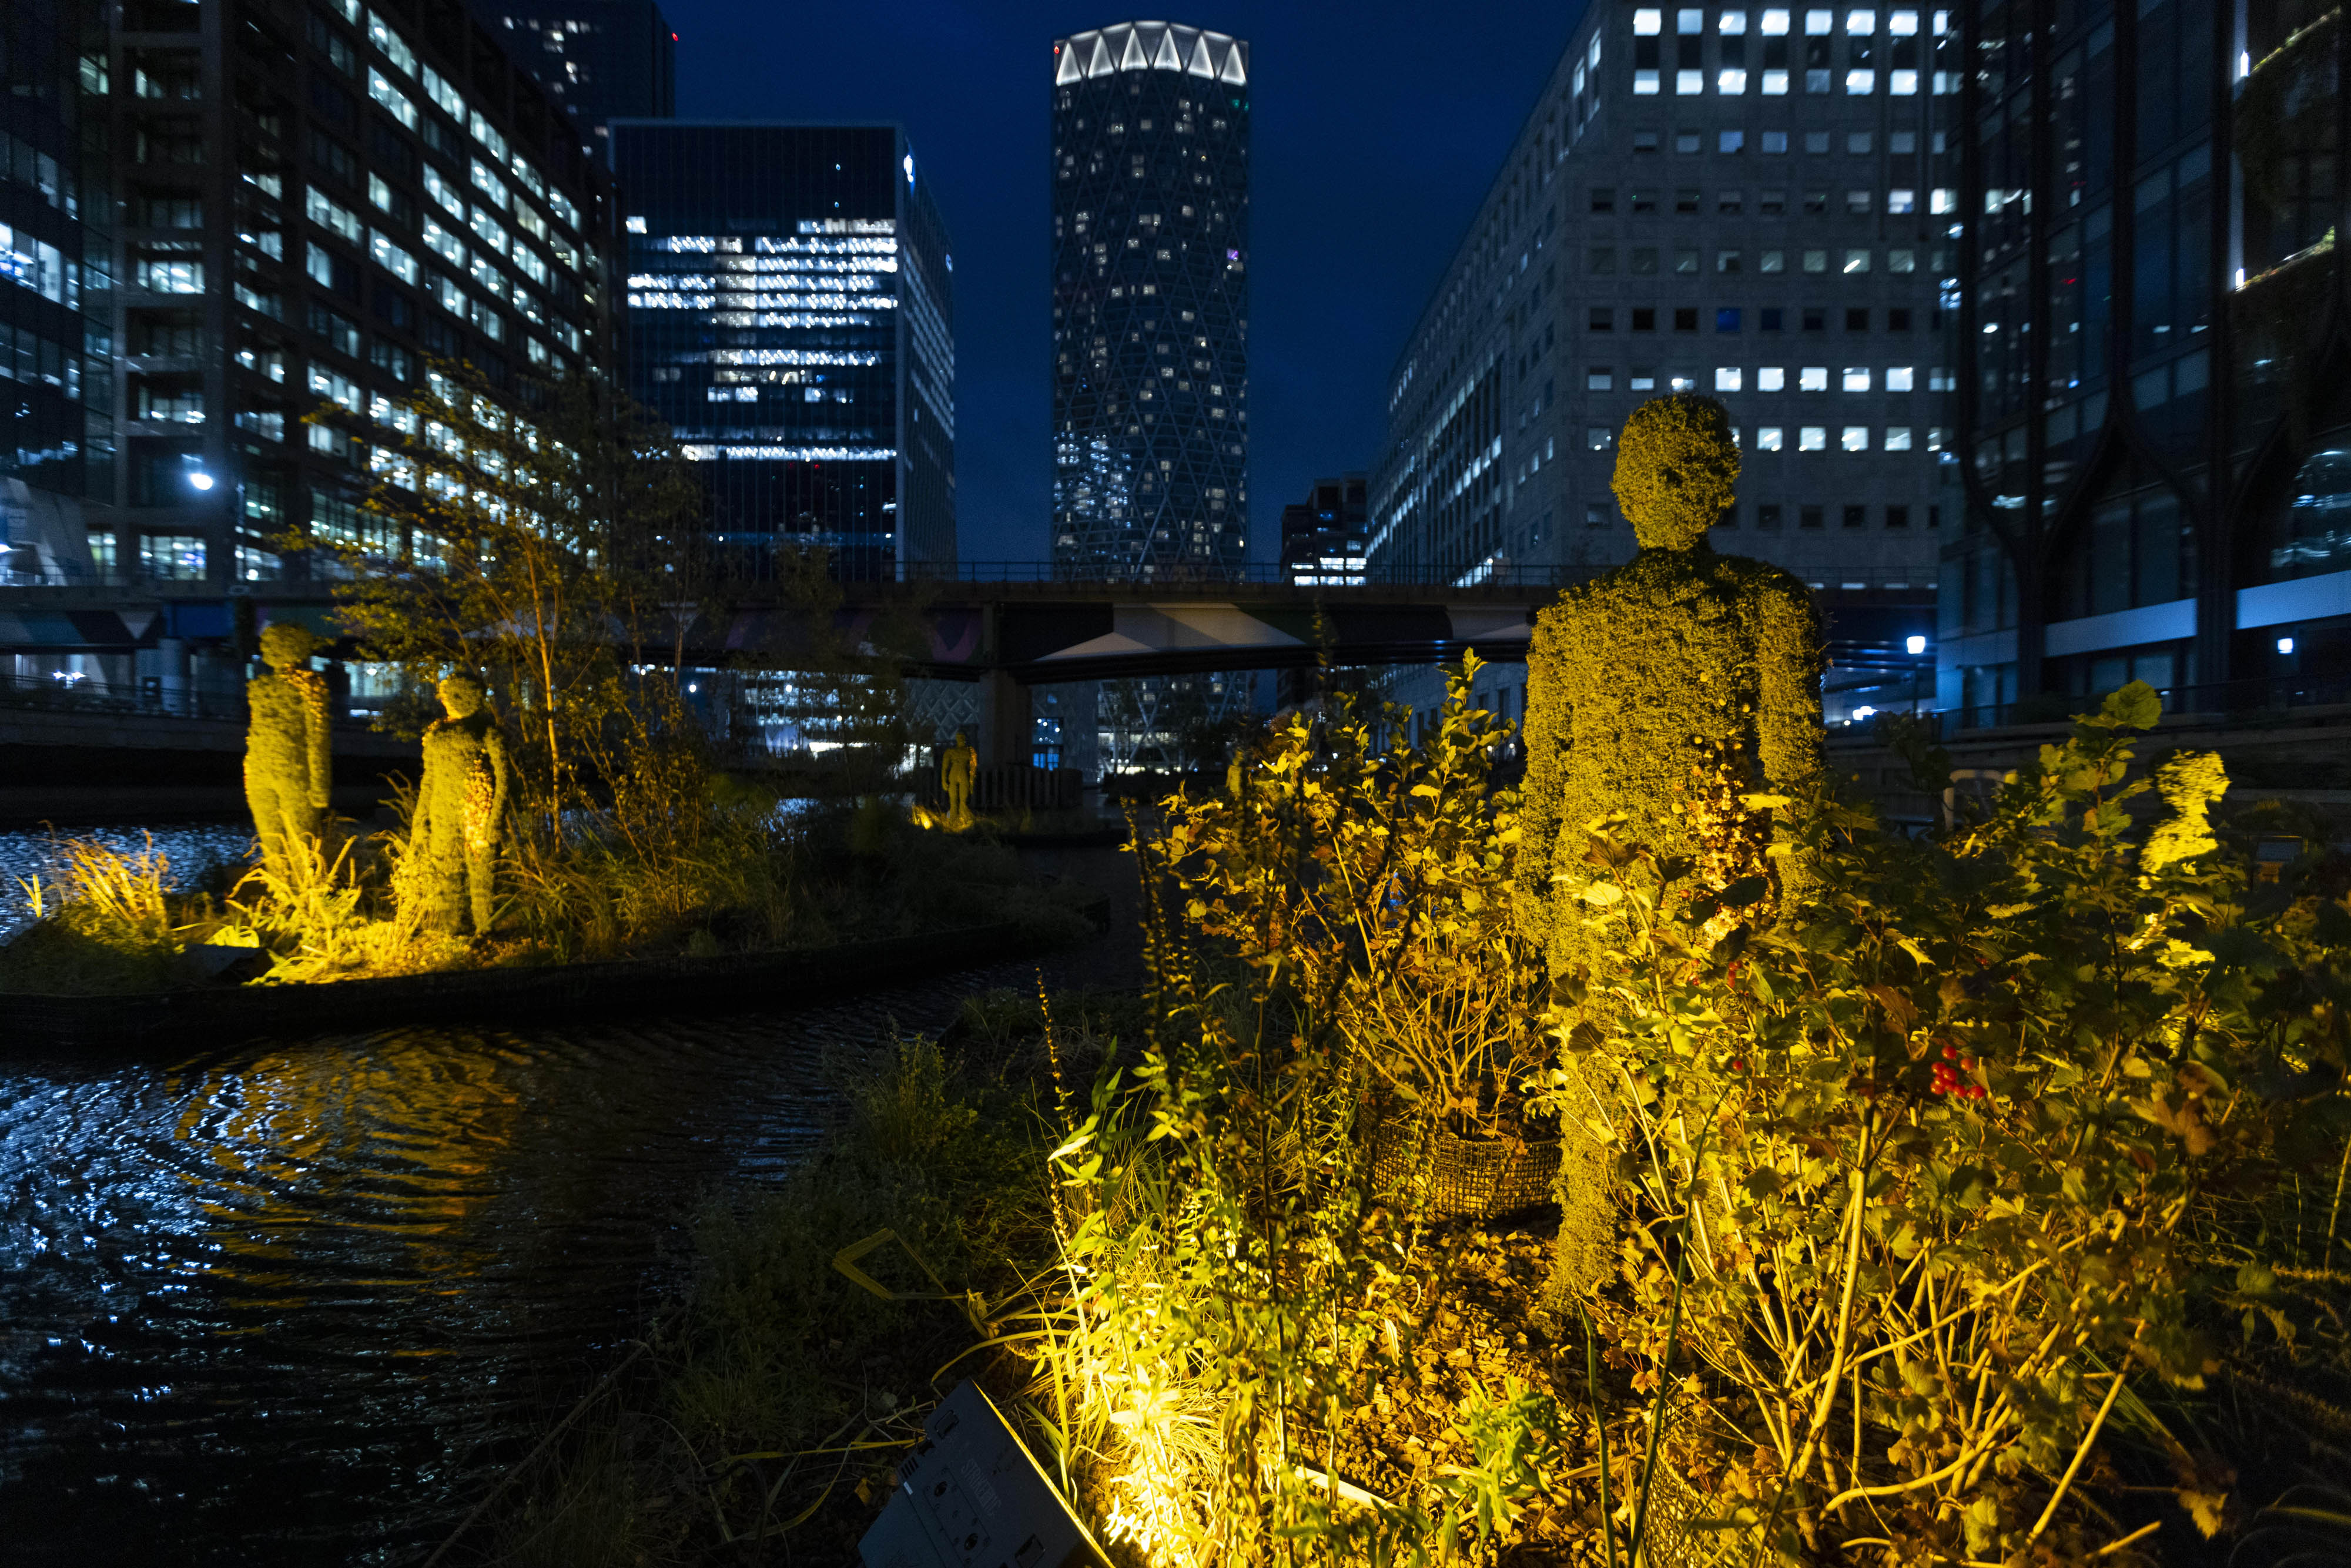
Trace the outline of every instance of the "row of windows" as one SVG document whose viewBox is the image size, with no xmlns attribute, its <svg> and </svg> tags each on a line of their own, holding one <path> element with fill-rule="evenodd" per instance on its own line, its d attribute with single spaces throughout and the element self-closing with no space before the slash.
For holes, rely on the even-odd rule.
<svg viewBox="0 0 2351 1568">
<path fill-rule="evenodd" d="M 1842 211 L 1848 216 L 1871 216 L 1879 210 L 1875 188 L 1856 187 L 1842 191 Z M 1788 215 L 1791 192 L 1784 188 L 1766 188 L 1757 193 L 1756 215 L 1776 217 Z M 1890 215 L 1915 215 L 1918 210 L 1917 188 L 1891 187 L 1885 193 L 1884 211 Z M 1698 216 L 1708 208 L 1702 188 L 1686 187 L 1674 191 L 1672 212 L 1680 216 Z M 1746 216 L 1746 193 L 1742 188 L 1718 189 L 1711 210 L 1720 216 Z M 1659 191 L 1636 187 L 1628 193 L 1627 210 L 1632 215 L 1654 215 L 1661 212 Z M 1829 215 L 1833 193 L 1825 188 L 1802 190 L 1796 194 L 1804 216 Z M 1931 212 L 1942 215 L 1956 211 L 1956 189 L 1937 189 L 1930 193 Z M 1614 214 L 1614 192 L 1595 189 L 1592 210 L 1596 214 Z"/>
<path fill-rule="evenodd" d="M 1835 378 L 1842 392 L 1863 394 L 1878 389 L 1894 394 L 1919 391 L 1915 366 L 1887 366 L 1880 382 L 1870 367 L 1843 367 Z M 1833 374 L 1827 366 L 1799 367 L 1792 388 L 1801 392 L 1828 392 Z M 1791 390 L 1786 367 L 1770 366 L 1754 369 L 1754 392 L 1775 392 Z M 1715 367 L 1713 373 L 1713 392 L 1740 392 L 1746 390 L 1747 370 L 1740 367 Z M 1587 370 L 1586 391 L 1614 391 L 1614 372 L 1611 366 L 1593 366 Z M 1927 391 L 1938 392 L 1955 390 L 1956 380 L 1951 371 L 1938 367 L 1928 371 Z M 1628 391 L 1655 390 L 1656 372 L 1652 369 L 1634 368 L 1627 378 Z M 1695 381 L 1694 377 L 1668 376 L 1675 390 L 1696 390 L 1681 383 Z"/>
<path fill-rule="evenodd" d="M 1914 97 L 1919 94 L 1922 73 L 1915 68 L 1885 71 L 1886 92 L 1893 97 Z M 1876 91 L 1878 73 L 1871 68 L 1847 69 L 1844 82 L 1845 96 L 1872 96 Z M 1790 92 L 1792 73 L 1783 68 L 1756 72 L 1758 90 L 1764 96 L 1784 96 Z M 1722 96 L 1743 96 L 1748 89 L 1750 73 L 1742 68 L 1726 68 L 1717 72 L 1716 89 Z M 1698 96 L 1706 91 L 1705 73 L 1696 68 L 1675 72 L 1676 96 Z M 1816 96 L 1834 91 L 1834 72 L 1826 68 L 1804 70 L 1804 92 Z M 1662 91 L 1660 70 L 1635 68 L 1632 89 L 1635 96 L 1656 96 Z M 1959 72 L 1936 71 L 1928 84 L 1933 95 L 1947 96 L 1959 91 Z"/>
<path fill-rule="evenodd" d="M 1759 32 L 1765 37 L 1786 37 L 1794 26 L 1794 10 L 1774 7 L 1752 13 Z M 1921 30 L 1922 12 L 1912 9 L 1896 9 L 1884 14 L 1888 37 L 1917 37 Z M 1872 7 L 1846 10 L 1844 29 L 1848 37 L 1868 37 L 1876 35 L 1879 13 Z M 1802 33 L 1808 37 L 1827 37 L 1836 31 L 1837 13 L 1833 9 L 1809 9 L 1803 12 Z M 1747 33 L 1751 13 L 1741 7 L 1719 12 L 1716 29 L 1722 37 L 1742 37 Z M 1675 11 L 1675 31 L 1678 37 L 1698 37 L 1707 32 L 1704 8 L 1681 8 Z M 1634 30 L 1635 37 L 1654 37 L 1662 34 L 1665 14 L 1663 8 L 1641 8 L 1635 11 Z M 1935 37 L 1944 36 L 1949 29 L 1949 11 L 1933 11 L 1930 25 Z"/>
<path fill-rule="evenodd" d="M 1659 329 L 1659 308 L 1635 307 L 1623 310 L 1627 329 L 1634 332 L 1654 332 Z M 1714 329 L 1719 334 L 1735 334 L 1743 330 L 1746 313 L 1743 308 L 1716 308 L 1711 312 Z M 1699 307 L 1667 307 L 1674 332 L 1698 332 L 1704 314 Z M 1758 329 L 1771 334 L 1788 330 L 1789 309 L 1780 307 L 1766 307 L 1756 310 Z M 1794 312 L 1804 332 L 1825 332 L 1832 313 L 1829 308 L 1806 306 Z M 1614 331 L 1619 312 L 1616 307 L 1589 307 L 1586 329 L 1595 333 Z M 1863 334 L 1870 330 L 1873 312 L 1868 307 L 1847 307 L 1843 311 L 1844 331 Z M 1914 312 L 1907 307 L 1892 307 L 1885 311 L 1886 330 L 1907 333 L 1913 329 Z M 1928 311 L 1929 329 L 1941 329 L 1943 311 L 1938 309 Z"/>
<path fill-rule="evenodd" d="M 1742 128 L 1713 131 L 1716 152 L 1728 155 L 1742 154 L 1748 148 L 1748 133 Z M 1673 132 L 1675 152 L 1683 156 L 1705 152 L 1708 131 L 1680 128 Z M 1788 155 L 1792 147 L 1790 131 L 1768 130 L 1761 131 L 1757 145 L 1764 156 Z M 1893 156 L 1915 156 L 1918 147 L 1917 132 L 1896 130 L 1886 138 L 1886 151 Z M 1843 134 L 1847 155 L 1871 155 L 1877 145 L 1875 131 L 1853 130 Z M 1802 148 L 1807 155 L 1827 155 L 1833 151 L 1834 133 L 1825 130 L 1802 132 Z M 1661 151 L 1662 131 L 1652 130 L 1634 132 L 1634 152 L 1654 153 Z M 1931 131 L 1928 146 L 1938 156 L 1947 152 L 1946 132 Z M 1593 191 L 1595 198 L 1609 193 L 1604 190 Z M 1609 210 L 1594 203 L 1594 211 Z"/>
<path fill-rule="evenodd" d="M 1757 271 L 1765 276 L 1789 273 L 1792 256 L 1802 273 L 1814 276 L 1866 274 L 1874 270 L 1875 252 L 1867 247 L 1832 249 L 1827 247 L 1793 250 L 1775 247 L 1756 251 Z M 1709 268 L 1719 276 L 1743 275 L 1748 253 L 1741 247 L 1716 247 L 1709 253 L 1700 246 L 1670 247 L 1670 275 L 1697 277 Z M 1621 250 L 1626 276 L 1659 276 L 1668 247 L 1635 246 Z M 1587 273 L 1591 276 L 1615 276 L 1618 270 L 1619 246 L 1592 246 L 1587 251 Z M 1886 270 L 1900 276 L 1917 272 L 1918 251 L 1911 247 L 1888 251 Z"/>
<path fill-rule="evenodd" d="M 1759 426 L 1755 432 L 1755 452 L 1824 452 L 1830 450 L 1830 426 Z M 1920 426 L 1887 425 L 1878 438 L 1876 449 L 1892 453 L 1906 453 L 1919 449 Z M 1857 454 L 1872 451 L 1873 427 L 1866 425 L 1837 426 L 1835 450 Z M 1587 450 L 1603 453 L 1614 447 L 1617 433 L 1614 426 L 1587 425 Z M 1947 448 L 1949 432 L 1944 427 L 1924 427 L 1924 451 L 1939 452 Z M 1676 378 L 1673 382 L 1676 391 L 1696 390 L 1687 378 Z M 1733 436 L 1743 446 L 1742 432 L 1734 428 Z M 1792 447 L 1787 440 L 1791 428 L 1796 434 Z"/>
</svg>

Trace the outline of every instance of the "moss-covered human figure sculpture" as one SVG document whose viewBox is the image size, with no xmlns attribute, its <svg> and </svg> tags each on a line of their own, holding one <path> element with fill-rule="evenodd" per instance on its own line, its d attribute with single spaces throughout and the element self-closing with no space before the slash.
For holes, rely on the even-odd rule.
<svg viewBox="0 0 2351 1568">
<path fill-rule="evenodd" d="M 1524 738 L 1527 749 L 1516 896 L 1525 927 L 1543 945 L 1552 975 L 1576 979 L 1596 955 L 1594 935 L 1575 912 L 1559 907 L 1554 873 L 1587 874 L 1585 824 L 1620 810 L 1630 820 L 1615 831 L 1625 841 L 1690 859 L 1701 879 L 1722 884 L 1767 866 L 1761 850 L 1776 825 L 1742 810 L 1739 797 L 1761 792 L 1802 800 L 1822 769 L 1819 684 L 1823 661 L 1820 621 L 1802 583 L 1774 566 L 1713 551 L 1705 535 L 1733 500 L 1740 457 L 1721 403 L 1687 394 L 1652 400 L 1635 411 L 1623 431 L 1613 488 L 1642 546 L 1630 562 L 1568 593 L 1539 617 L 1530 650 Z M 1595 1281 L 1613 1260 L 1613 1157 L 1569 1115 L 1559 1188 L 1564 1215 L 1552 1273 L 1552 1297 Z M 1769 874 L 1782 900 L 1801 887 L 1802 871 L 1777 856 Z M 1746 837 L 1753 852 L 1725 852 L 1726 808 L 1729 838 Z"/>
<path fill-rule="evenodd" d="M 976 778 L 977 755 L 959 728 L 940 758 L 940 776 L 948 808 L 946 825 L 951 831 L 964 832 L 974 825 L 969 805 L 969 796 Z"/>
<path fill-rule="evenodd" d="M 259 636 L 259 648 L 270 671 L 248 683 L 249 729 L 244 768 L 245 790 L 266 863 L 282 872 L 288 840 L 316 841 L 330 800 L 331 770 L 329 691 L 324 678 L 308 668 L 315 646 L 310 632 L 297 623 L 269 625 Z"/>
<path fill-rule="evenodd" d="M 446 716 L 429 726 L 423 737 L 423 774 L 412 825 L 407 887 L 421 903 L 426 929 L 456 935 L 469 901 L 475 936 L 486 936 L 492 929 L 495 859 L 510 783 L 510 768 L 504 740 L 479 680 L 459 674 L 442 680 L 437 690 Z"/>
</svg>

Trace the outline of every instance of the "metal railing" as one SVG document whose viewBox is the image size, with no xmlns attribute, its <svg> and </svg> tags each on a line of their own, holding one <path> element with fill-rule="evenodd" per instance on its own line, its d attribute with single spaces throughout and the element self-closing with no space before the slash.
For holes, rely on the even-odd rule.
<svg viewBox="0 0 2351 1568">
<path fill-rule="evenodd" d="M 67 680 L 0 674 L 0 708 L 152 716 L 244 720 L 247 714 L 242 692 L 225 693 L 191 685 L 166 689 L 153 677 L 148 677 L 139 689 L 129 691 L 92 680 Z"/>
<path fill-rule="evenodd" d="M 2217 726 L 2252 727 L 2273 722 L 2296 709 L 2351 705 L 2351 678 L 2291 675 L 2158 688 L 2166 717 L 2180 722 L 2208 723 Z M 1942 734 L 2031 725 L 2064 723 L 2074 714 L 2095 711 L 2105 693 L 2077 695 L 2048 694 L 2000 705 L 1980 705 L 1945 710 L 1936 716 Z"/>
</svg>

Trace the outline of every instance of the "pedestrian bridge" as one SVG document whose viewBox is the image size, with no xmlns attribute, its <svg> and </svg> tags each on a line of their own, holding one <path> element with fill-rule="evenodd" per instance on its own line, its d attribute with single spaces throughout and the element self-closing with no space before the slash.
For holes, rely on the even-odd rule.
<svg viewBox="0 0 2351 1568">
<path fill-rule="evenodd" d="M 1597 569 L 1517 570 L 1473 583 L 1411 581 L 1315 585 L 1217 578 L 1130 582 L 1005 578 L 841 583 L 832 630 L 856 642 L 900 629 L 914 674 L 967 682 L 1001 674 L 1024 685 L 1217 671 L 1449 662 L 1474 649 L 1483 660 L 1522 661 L 1536 613 L 1564 588 L 1596 575 Z M 216 584 L 156 581 L 0 588 L 0 653 L 99 654 L 172 649 L 182 656 L 231 641 L 234 599 Z M 1849 587 L 1817 590 L 1834 664 L 1854 670 L 1931 674 L 1932 653 L 1909 652 L 1912 638 L 1932 650 L 1933 597 L 1921 588 Z M 721 607 L 696 616 L 684 639 L 689 659 L 705 664 L 789 658 L 808 638 L 814 610 L 767 584 L 753 583 L 721 597 Z M 262 621 L 297 618 L 331 639 L 337 633 L 329 583 L 239 584 Z"/>
</svg>

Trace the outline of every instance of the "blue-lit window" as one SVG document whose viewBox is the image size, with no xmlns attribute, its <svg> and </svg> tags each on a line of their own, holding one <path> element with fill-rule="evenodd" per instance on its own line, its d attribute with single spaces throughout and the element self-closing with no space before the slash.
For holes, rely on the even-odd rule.
<svg viewBox="0 0 2351 1568">
<path fill-rule="evenodd" d="M 1732 334 L 1741 331 L 1741 309 L 1738 308 L 1721 308 L 1715 312 L 1716 329 L 1719 333 Z"/>
</svg>

